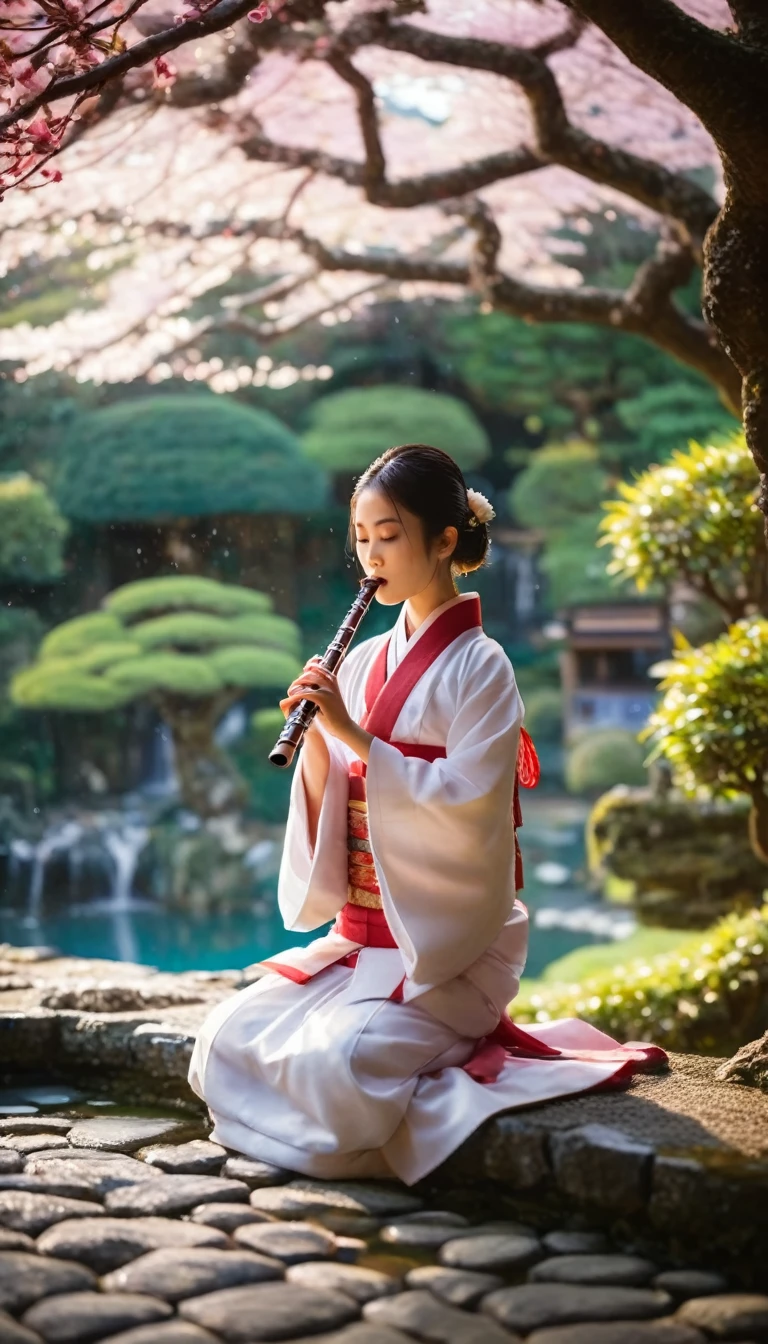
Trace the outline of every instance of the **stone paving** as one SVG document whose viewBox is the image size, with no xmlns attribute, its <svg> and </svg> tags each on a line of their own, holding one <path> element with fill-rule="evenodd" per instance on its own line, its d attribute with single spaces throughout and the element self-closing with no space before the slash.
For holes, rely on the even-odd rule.
<svg viewBox="0 0 768 1344">
<path fill-rule="evenodd" d="M 390 1183 L 318 1182 L 228 1152 L 207 1139 L 204 1120 L 193 1115 L 86 1114 L 93 1105 L 69 1113 L 8 1115 L 0 1121 L 0 1344 L 248 1344 L 252 1341 L 324 1341 L 328 1344 L 522 1344 L 703 1344 L 713 1340 L 747 1344 L 768 1343 L 768 1294 L 742 1290 L 713 1270 L 679 1266 L 560 1219 L 534 1225 L 485 1218 L 479 1202 L 474 1216 L 443 1205 L 432 1207 L 415 1191 Z"/>
<path fill-rule="evenodd" d="M 626 1091 L 576 1096 L 502 1115 L 484 1124 L 430 1180 L 425 1197 L 444 1208 L 446 1192 L 465 1191 L 455 1210 L 472 1218 L 480 1194 L 508 1216 L 529 1225 L 546 1213 L 551 1227 L 565 1229 L 576 1214 L 624 1243 L 632 1237 L 643 1254 L 728 1272 L 733 1283 L 763 1291 L 768 1276 L 768 1092 L 722 1079 L 718 1059 L 672 1054 L 668 1072 L 637 1077 Z M 31 1072 L 48 1080 L 48 1097 L 54 1097 L 56 1080 L 129 1098 L 134 1105 L 195 1105 L 186 1080 L 196 1029 L 214 1004 L 261 975 L 259 966 L 233 971 L 166 974 L 145 966 L 61 956 L 55 949 L 0 946 L 0 1056 L 11 1088 L 27 1088 Z M 86 1128 L 70 1143 L 68 1118 L 50 1120 L 45 1158 L 38 1157 L 34 1135 L 17 1128 L 13 1142 L 0 1148 L 0 1178 L 24 1175 L 26 1197 L 41 1195 L 90 1203 L 109 1219 L 177 1218 L 200 1221 L 186 1210 L 190 1198 L 207 1210 L 207 1224 L 230 1236 L 237 1225 L 238 1200 L 221 1185 L 215 1197 L 205 1179 L 249 1184 L 252 1166 L 233 1156 L 223 1164 L 206 1148 L 204 1131 L 188 1138 L 199 1145 L 180 1154 L 177 1138 L 147 1130 L 140 1159 L 123 1152 L 121 1173 L 103 1164 L 119 1155 L 104 1146 L 89 1152 Z M 423 1232 L 422 1252 L 440 1250 L 441 1230 Z M 378 1230 L 377 1214 L 355 1229 L 368 1236 Z M 153 1175 L 167 1178 L 157 1189 L 139 1188 Z M 72 1163 L 90 1156 L 92 1164 L 78 1175 Z M 263 1214 L 283 1215 L 265 1205 Z"/>
</svg>

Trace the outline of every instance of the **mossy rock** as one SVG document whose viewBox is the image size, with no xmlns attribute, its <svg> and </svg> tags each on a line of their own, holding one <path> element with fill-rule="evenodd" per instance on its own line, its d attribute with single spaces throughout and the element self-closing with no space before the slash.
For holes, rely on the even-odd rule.
<svg viewBox="0 0 768 1344">
<path fill-rule="evenodd" d="M 598 879 L 609 876 L 633 883 L 633 906 L 640 922 L 668 927 L 702 929 L 727 912 L 752 909 L 768 882 L 768 869 L 751 851 L 747 826 L 749 799 L 699 801 L 674 793 L 656 797 L 649 789 L 632 789 L 620 786 L 604 794 L 594 805 L 587 826 L 587 844 L 590 872 Z"/>
</svg>

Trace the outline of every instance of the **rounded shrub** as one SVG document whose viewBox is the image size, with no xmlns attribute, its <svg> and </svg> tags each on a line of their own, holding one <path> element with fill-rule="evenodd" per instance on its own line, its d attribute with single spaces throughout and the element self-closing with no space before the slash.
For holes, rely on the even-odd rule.
<svg viewBox="0 0 768 1344">
<path fill-rule="evenodd" d="M 563 700 L 561 692 L 551 687 L 544 687 L 531 692 L 524 698 L 525 708 L 525 727 L 535 742 L 545 744 L 555 744 L 561 742 L 563 723 Z"/>
<path fill-rule="evenodd" d="M 223 397 L 197 394 L 157 395 L 123 402 L 81 414 L 72 421 L 55 455 L 55 493 L 66 516 L 90 523 L 166 521 L 231 513 L 292 514 L 314 511 L 326 502 L 327 478 L 321 468 L 302 457 L 298 439 L 284 423 L 267 411 L 253 409 Z"/>
<path fill-rule="evenodd" d="M 618 729 L 604 729 L 588 733 L 573 744 L 568 752 L 565 764 L 565 779 L 568 790 L 573 794 L 590 795 L 602 792 L 618 784 L 636 785 L 645 783 L 644 752 L 635 735 L 630 731 Z"/>
<path fill-rule="evenodd" d="M 320 464 L 328 471 L 361 472 L 389 447 L 405 443 L 427 443 L 439 447 L 452 456 L 463 470 L 473 469 L 490 454 L 490 443 L 483 427 L 469 407 L 458 399 L 444 394 L 398 385 L 346 389 L 323 397 L 313 407 L 309 428 L 302 441 L 304 453 L 311 462 Z"/>
<path fill-rule="evenodd" d="M 63 571 L 63 547 L 69 531 L 69 525 L 44 485 L 22 472 L 4 478 L 0 477 L 0 574 L 5 580 L 31 584 L 59 579 Z"/>
</svg>

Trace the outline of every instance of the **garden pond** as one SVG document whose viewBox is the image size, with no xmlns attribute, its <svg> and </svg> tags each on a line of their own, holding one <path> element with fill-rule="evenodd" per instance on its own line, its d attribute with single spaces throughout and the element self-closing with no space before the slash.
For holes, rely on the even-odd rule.
<svg viewBox="0 0 768 1344">
<path fill-rule="evenodd" d="M 276 904 L 277 874 L 281 847 L 279 830 L 271 827 L 272 837 L 255 842 L 241 860 L 248 870 L 251 894 L 248 900 L 177 904 L 153 895 L 140 866 L 148 837 L 140 816 L 128 813 L 68 820 L 51 829 L 33 846 L 16 846 L 0 908 L 0 940 L 19 946 L 47 943 L 70 955 L 152 964 L 163 971 L 216 970 L 245 966 L 286 947 L 309 941 L 320 933 L 300 935 L 284 930 Z M 578 948 L 628 937 L 636 925 L 629 908 L 605 904 L 586 884 L 584 826 L 588 807 L 582 801 L 546 796 L 525 799 L 525 825 L 520 835 L 525 863 L 525 901 L 531 913 L 531 934 L 527 976 L 539 977 L 546 966 Z M 90 845 L 97 830 L 100 858 L 86 883 L 82 865 L 84 833 Z"/>
</svg>

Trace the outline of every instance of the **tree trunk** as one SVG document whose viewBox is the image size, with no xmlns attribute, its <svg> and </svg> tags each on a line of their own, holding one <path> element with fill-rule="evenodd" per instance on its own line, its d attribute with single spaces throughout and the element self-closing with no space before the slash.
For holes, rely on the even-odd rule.
<svg viewBox="0 0 768 1344">
<path fill-rule="evenodd" d="M 751 789 L 752 807 L 749 817 L 749 837 L 751 846 L 756 856 L 763 862 L 768 864 L 768 798 L 761 788 Z"/>
<path fill-rule="evenodd" d="M 182 802 L 200 817 L 207 818 L 242 811 L 248 800 L 248 786 L 226 753 L 215 742 L 216 727 L 223 713 L 236 700 L 236 696 L 193 699 L 159 692 L 152 698 L 159 712 L 170 728 Z"/>
<path fill-rule="evenodd" d="M 723 209 L 707 235 L 704 253 L 704 310 L 723 347 L 741 373 L 744 424 L 747 440 L 761 478 L 760 508 L 768 516 L 768 297 L 768 183 L 758 161 L 768 162 L 768 138 L 767 134 L 754 161 L 738 169 L 726 162 L 727 194 Z"/>
</svg>

